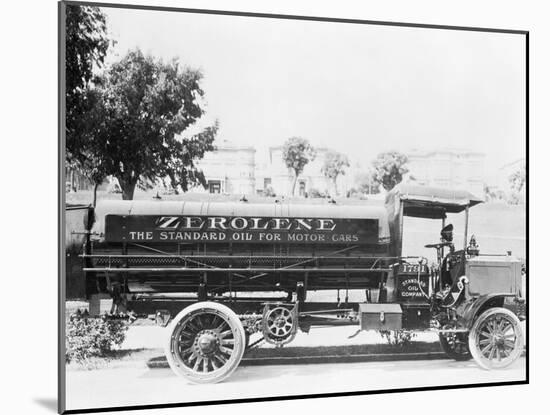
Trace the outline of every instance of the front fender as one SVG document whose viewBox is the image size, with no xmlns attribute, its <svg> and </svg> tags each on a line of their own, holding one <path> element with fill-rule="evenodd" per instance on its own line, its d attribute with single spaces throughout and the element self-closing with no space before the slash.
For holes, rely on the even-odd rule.
<svg viewBox="0 0 550 415">
<path fill-rule="evenodd" d="M 503 307 L 506 298 L 511 298 L 515 297 L 515 294 L 505 293 L 498 293 L 494 294 L 485 294 L 464 303 L 459 307 L 457 309 L 461 324 L 464 328 L 471 329 L 477 315 L 489 308 L 494 307 Z"/>
</svg>

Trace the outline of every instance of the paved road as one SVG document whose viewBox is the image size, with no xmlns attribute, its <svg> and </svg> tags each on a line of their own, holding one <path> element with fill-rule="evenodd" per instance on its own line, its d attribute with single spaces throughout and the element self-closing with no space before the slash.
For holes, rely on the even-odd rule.
<svg viewBox="0 0 550 415">
<path fill-rule="evenodd" d="M 342 346 L 347 345 L 380 344 L 387 344 L 387 342 L 377 331 L 362 331 L 357 334 L 358 326 L 343 326 L 317 329 L 313 329 L 308 333 L 298 332 L 295 339 L 291 342 L 292 347 Z M 164 348 L 165 339 L 169 334 L 168 330 L 161 327 L 147 325 L 149 326 L 131 326 L 126 334 L 126 338 L 122 346 L 123 349 L 137 349 L 141 348 L 160 349 Z M 434 332 L 427 331 L 423 332 L 414 332 L 415 336 L 413 341 L 434 342 L 438 342 L 438 335 Z M 272 348 L 275 347 L 264 342 L 261 347 L 264 348 Z"/>
<path fill-rule="evenodd" d="M 171 403 L 270 396 L 373 390 L 419 386 L 429 386 L 525 380 L 525 359 L 521 358 L 511 366 L 503 370 L 489 372 L 480 369 L 472 362 L 456 362 L 447 360 L 353 363 L 239 367 L 230 379 L 220 384 L 208 385 L 193 385 L 176 376 L 168 369 L 125 368 L 67 372 L 67 409 L 83 409 L 93 407 L 98 407 Z"/>
</svg>

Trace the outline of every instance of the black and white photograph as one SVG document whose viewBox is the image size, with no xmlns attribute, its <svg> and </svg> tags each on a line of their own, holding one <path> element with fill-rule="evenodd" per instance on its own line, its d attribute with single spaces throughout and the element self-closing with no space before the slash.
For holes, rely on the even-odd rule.
<svg viewBox="0 0 550 415">
<path fill-rule="evenodd" d="M 70 2 L 59 2 L 60 148 L 60 374 L 59 411 L 115 410 L 318 397 L 528 383 L 528 101 L 528 32 L 520 30 L 428 25 L 317 17 Z"/>
</svg>

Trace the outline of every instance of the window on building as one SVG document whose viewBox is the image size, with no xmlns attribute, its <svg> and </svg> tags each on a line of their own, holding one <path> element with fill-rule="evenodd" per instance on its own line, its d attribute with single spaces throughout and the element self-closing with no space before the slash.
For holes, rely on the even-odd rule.
<svg viewBox="0 0 550 415">
<path fill-rule="evenodd" d="M 217 193 L 217 194 L 221 193 L 221 182 L 219 181 L 209 181 L 208 184 L 209 192 L 212 193 Z"/>
<path fill-rule="evenodd" d="M 264 187 L 263 185 L 264 190 L 268 188 L 272 183 L 272 179 L 270 178 L 264 178 Z"/>
<path fill-rule="evenodd" d="M 299 184 L 299 195 L 303 197 L 305 196 L 306 190 L 306 183 L 304 181 L 300 181 Z"/>
</svg>

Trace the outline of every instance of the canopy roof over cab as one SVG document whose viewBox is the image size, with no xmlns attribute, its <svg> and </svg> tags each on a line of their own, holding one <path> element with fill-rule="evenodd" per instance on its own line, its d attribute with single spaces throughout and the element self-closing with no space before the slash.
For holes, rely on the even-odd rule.
<svg viewBox="0 0 550 415">
<path fill-rule="evenodd" d="M 447 213 L 458 213 L 464 211 L 466 208 L 471 207 L 483 202 L 483 200 L 464 190 L 456 190 L 426 186 L 407 184 L 399 184 L 390 191 L 386 197 L 386 205 L 394 205 L 396 209 L 403 202 L 403 215 L 406 216 L 435 219 L 440 219 L 445 218 Z"/>
</svg>

